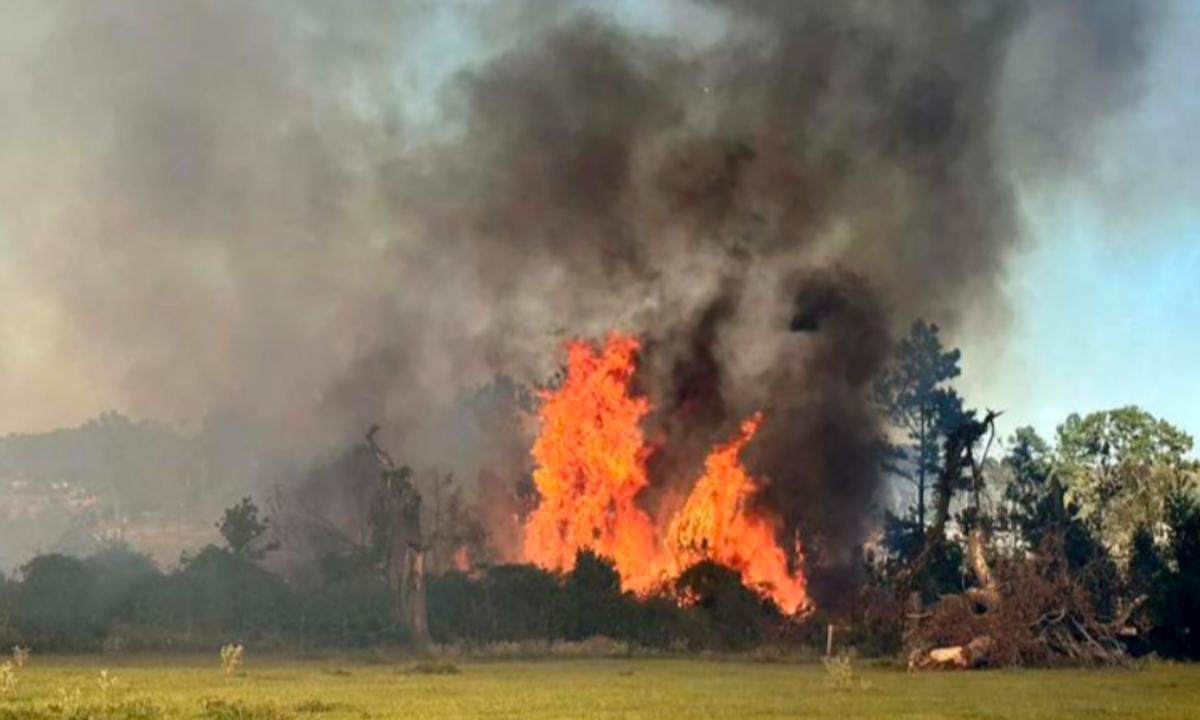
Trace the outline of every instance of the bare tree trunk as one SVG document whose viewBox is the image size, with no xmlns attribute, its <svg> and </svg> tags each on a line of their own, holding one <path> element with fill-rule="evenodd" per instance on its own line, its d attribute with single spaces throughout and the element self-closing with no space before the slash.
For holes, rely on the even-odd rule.
<svg viewBox="0 0 1200 720">
<path fill-rule="evenodd" d="M 919 422 L 918 456 L 917 460 L 918 482 L 918 498 L 917 505 L 918 527 L 921 532 L 925 532 L 926 510 L 926 501 L 927 479 L 925 463 L 926 447 L 928 440 L 926 434 L 926 424 L 924 411 L 922 411 Z"/>
<path fill-rule="evenodd" d="M 985 423 L 990 433 L 978 462 L 970 457 L 973 489 L 974 523 L 968 537 L 968 552 L 971 565 L 979 586 L 970 595 L 975 601 L 980 602 L 990 609 L 999 604 L 999 592 L 995 578 L 987 559 L 986 551 L 989 540 L 982 507 L 982 495 L 984 483 L 983 470 L 995 436 L 995 428 L 994 421 L 998 414 L 989 411 L 988 417 Z"/>
<path fill-rule="evenodd" d="M 994 421 L 1000 414 L 989 411 L 984 421 L 972 421 L 956 429 L 947 436 L 944 463 L 937 477 L 935 511 L 932 523 L 926 530 L 924 544 L 922 550 L 910 566 L 905 579 L 901 584 L 899 597 L 904 598 L 917 588 L 918 579 L 925 570 L 935 553 L 945 541 L 946 526 L 950 518 L 950 508 L 956 482 L 967 468 L 977 472 L 973 451 L 974 446 L 991 428 L 994 434 Z"/>
<path fill-rule="evenodd" d="M 986 539 L 984 531 L 978 519 L 969 534 L 968 539 L 968 554 L 972 569 L 978 583 L 978 587 L 972 588 L 966 593 L 972 600 L 992 609 L 999 603 L 999 593 L 996 581 L 986 557 Z"/>
<path fill-rule="evenodd" d="M 407 574 L 403 597 L 405 609 L 407 613 L 407 624 L 413 636 L 413 641 L 419 646 L 424 647 L 430 642 L 428 627 L 425 587 L 425 564 L 426 552 L 421 548 L 409 547 L 406 553 L 406 564 Z"/>
<path fill-rule="evenodd" d="M 397 626 L 407 629 L 418 646 L 428 645 L 429 639 L 425 593 L 425 561 L 429 548 L 422 535 L 420 513 L 421 495 L 411 480 L 411 474 L 407 467 L 398 468 L 389 455 L 377 445 L 374 438 L 379 429 L 375 425 L 367 435 L 368 444 L 384 469 L 382 491 L 387 526 L 386 563 L 388 579 L 393 595 L 393 619 Z"/>
<path fill-rule="evenodd" d="M 429 641 L 425 589 L 425 568 L 427 549 L 419 543 L 410 542 L 404 533 L 396 533 L 389 552 L 389 582 L 393 596 L 393 619 L 397 626 L 405 628 L 411 635 L 413 642 L 420 646 L 427 645 Z"/>
</svg>

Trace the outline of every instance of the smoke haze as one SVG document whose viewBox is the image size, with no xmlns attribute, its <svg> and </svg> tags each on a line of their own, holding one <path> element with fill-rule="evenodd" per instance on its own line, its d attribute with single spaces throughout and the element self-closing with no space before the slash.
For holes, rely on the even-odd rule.
<svg viewBox="0 0 1200 720">
<path fill-rule="evenodd" d="M 670 454 L 652 459 L 663 486 L 694 478 L 697 453 L 760 407 L 768 418 L 752 449 L 751 469 L 772 479 L 762 499 L 839 563 L 860 538 L 880 481 L 874 450 L 880 423 L 864 395 L 894 333 L 921 315 L 953 328 L 970 309 L 1004 320 L 996 292 L 1006 258 L 1020 236 L 1013 184 L 1019 176 L 1052 181 L 1085 165 L 1098 121 L 1137 98 L 1138 75 L 1160 4 L 1138 0 L 913 0 L 901 3 L 764 0 L 663 2 L 653 31 L 597 2 L 273 2 L 88 2 L 1 0 L 0 5 L 0 239 L 4 348 L 0 353 L 7 422 L 46 427 L 113 405 L 143 416 L 189 421 L 229 409 L 261 419 L 291 463 L 317 462 L 380 422 L 397 454 L 414 464 L 478 470 L 507 439 L 466 437 L 449 408 L 466 391 L 501 373 L 535 384 L 554 373 L 562 339 L 622 328 L 646 339 L 642 386 L 659 408 L 649 432 Z"/>
</svg>

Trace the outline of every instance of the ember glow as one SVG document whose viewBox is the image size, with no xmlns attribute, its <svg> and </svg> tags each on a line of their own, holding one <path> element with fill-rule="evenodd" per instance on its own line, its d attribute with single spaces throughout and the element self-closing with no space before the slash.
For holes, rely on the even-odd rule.
<svg viewBox="0 0 1200 720">
<path fill-rule="evenodd" d="M 710 559 L 739 571 L 747 584 L 767 592 L 785 612 L 794 613 L 809 607 L 798 544 L 792 560 L 776 540 L 778 523 L 751 503 L 758 486 L 741 464 L 740 453 L 752 439 L 763 419 L 760 413 L 744 423 L 738 436 L 712 450 L 686 503 L 664 528 L 656 527 L 649 514 L 637 504 L 637 495 L 650 484 L 646 469 L 647 446 L 640 424 L 651 408 L 649 399 L 631 394 L 638 340 L 613 333 L 599 350 L 583 340 L 569 343 L 567 373 L 560 387 L 543 394 L 540 415 L 542 429 L 532 451 L 537 467 L 533 475 L 541 500 L 525 526 L 525 558 L 546 568 L 570 569 L 577 551 L 586 547 L 613 559 L 626 587 L 640 592 L 702 560 Z"/>
</svg>

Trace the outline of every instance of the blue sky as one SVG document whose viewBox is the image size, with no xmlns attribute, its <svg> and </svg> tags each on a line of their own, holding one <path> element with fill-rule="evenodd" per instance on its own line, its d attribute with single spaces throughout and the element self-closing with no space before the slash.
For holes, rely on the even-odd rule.
<svg viewBox="0 0 1200 720">
<path fill-rule="evenodd" d="M 1115 239 L 1090 201 L 1079 199 L 1052 216 L 1031 218 L 1031 247 L 1013 259 L 1004 285 L 1012 316 L 1009 332 L 1002 343 L 965 342 L 965 388 L 969 398 L 978 404 L 1006 410 L 1005 429 L 1028 423 L 1049 434 L 1070 412 L 1087 412 L 1135 403 L 1200 437 L 1200 223 L 1194 218 L 1168 216 L 1132 230 L 1125 236 Z M 973 353 L 996 353 L 995 359 L 972 357 Z"/>
<path fill-rule="evenodd" d="M 1091 157 L 1070 186 L 1052 190 L 1023 188 L 1024 248 L 1011 257 L 1003 285 L 1012 320 L 1002 342 L 990 341 L 983 332 L 958 338 L 965 355 L 964 390 L 976 404 L 1007 410 L 1003 430 L 1029 423 L 1048 434 L 1069 414 L 1136 404 L 1200 437 L 1200 142 L 1194 134 L 1200 125 L 1200 3 L 1176 0 L 1151 53 L 1141 97 L 1102 129 Z"/>
</svg>

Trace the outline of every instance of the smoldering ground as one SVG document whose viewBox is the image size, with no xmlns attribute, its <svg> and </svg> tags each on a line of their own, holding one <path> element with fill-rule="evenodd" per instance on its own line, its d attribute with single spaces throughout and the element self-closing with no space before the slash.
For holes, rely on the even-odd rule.
<svg viewBox="0 0 1200 720">
<path fill-rule="evenodd" d="M 764 408 L 768 420 L 754 447 L 753 470 L 771 478 L 761 500 L 840 562 L 860 536 L 881 480 L 872 445 L 881 427 L 864 393 L 883 358 L 889 333 L 921 315 L 953 328 L 970 308 L 990 307 L 1002 321 L 996 286 L 1019 233 L 1014 177 L 1056 178 L 1085 167 L 1097 122 L 1137 98 L 1138 74 L 1160 7 L 1140 0 L 910 0 L 900 3 L 800 0 L 665 0 L 654 8 L 669 20 L 652 27 L 601 2 L 363 2 L 335 9 L 322 2 L 181 3 L 6 0 L 3 5 L 0 204 L 9 333 L 38 339 L 6 357 L 8 370 L 29 380 L 15 396 L 38 423 L 92 404 L 111 404 L 145 415 L 188 419 L 231 407 L 259 418 L 274 434 L 273 451 L 302 464 L 323 459 L 378 421 L 387 429 L 387 442 L 415 465 L 461 467 L 471 477 L 506 440 L 465 438 L 443 408 L 499 372 L 535 384 L 554 372 L 561 339 L 619 328 L 641 334 L 647 347 L 640 384 L 659 407 L 648 432 L 678 454 L 654 473 L 661 483 L 684 482 L 703 440 L 726 435 L 749 413 Z M 1030 74 L 1026 52 L 1034 41 L 1052 73 Z M 830 308 L 799 306 L 822 295 Z"/>
</svg>

